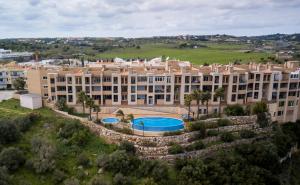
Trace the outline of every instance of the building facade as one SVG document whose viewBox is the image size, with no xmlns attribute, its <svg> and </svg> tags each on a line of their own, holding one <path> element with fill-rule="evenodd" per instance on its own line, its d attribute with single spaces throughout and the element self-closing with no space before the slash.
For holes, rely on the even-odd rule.
<svg viewBox="0 0 300 185">
<path fill-rule="evenodd" d="M 199 66 L 193 65 L 189 62 L 171 61 L 162 62 L 158 61 L 135 61 L 131 62 L 97 63 L 81 68 L 66 68 L 62 67 L 50 68 L 39 67 L 29 70 L 27 75 L 29 92 L 42 95 L 44 98 L 54 102 L 61 98 L 66 99 L 68 105 L 77 105 L 77 95 L 80 91 L 84 91 L 100 105 L 109 107 L 114 106 L 146 106 L 169 107 L 184 106 L 184 97 L 195 90 L 210 91 L 212 96 L 209 105 L 208 111 L 204 105 L 200 107 L 200 114 L 219 112 L 219 104 L 221 104 L 221 111 L 228 105 L 238 104 L 245 105 L 261 101 L 266 101 L 273 119 L 281 122 L 290 121 L 294 121 L 299 118 L 299 94 L 300 92 L 299 63 L 295 61 L 290 61 L 283 64 L 258 64 L 254 63 L 237 65 L 221 65 Z M 215 90 L 223 86 L 225 93 L 225 97 L 221 101 L 214 96 Z M 193 100 L 193 111 L 197 111 L 195 106 L 196 102 Z"/>
<path fill-rule="evenodd" d="M 15 68 L 3 67 L 4 68 L 0 68 L 0 89 L 13 89 L 13 81 L 18 78 L 23 77 L 21 78 L 25 78 L 25 72 L 24 70 L 19 68 Z"/>
</svg>

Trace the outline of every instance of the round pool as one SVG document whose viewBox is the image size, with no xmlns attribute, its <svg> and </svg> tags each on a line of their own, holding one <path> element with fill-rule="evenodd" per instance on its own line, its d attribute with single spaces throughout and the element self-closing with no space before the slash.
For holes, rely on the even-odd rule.
<svg viewBox="0 0 300 185">
<path fill-rule="evenodd" d="M 102 123 L 107 124 L 114 124 L 119 122 L 120 120 L 117 118 L 110 117 L 108 118 L 104 118 L 102 119 Z"/>
<path fill-rule="evenodd" d="M 180 130 L 184 128 L 184 123 L 182 120 L 174 118 L 162 117 L 140 117 L 142 118 L 137 118 L 132 121 L 132 126 L 134 129 L 147 131 L 158 132 L 163 132 L 176 131 Z"/>
</svg>

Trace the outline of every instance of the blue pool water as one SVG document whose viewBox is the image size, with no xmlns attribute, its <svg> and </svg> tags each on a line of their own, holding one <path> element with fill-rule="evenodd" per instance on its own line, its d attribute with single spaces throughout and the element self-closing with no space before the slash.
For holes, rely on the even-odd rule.
<svg viewBox="0 0 300 185">
<path fill-rule="evenodd" d="M 102 123 L 107 124 L 111 124 L 118 123 L 120 120 L 118 118 L 114 118 L 110 117 L 112 118 L 104 118 L 102 119 Z"/>
<path fill-rule="evenodd" d="M 164 131 L 164 132 L 171 131 L 175 131 L 180 130 L 184 128 L 184 123 L 182 120 L 174 118 L 162 117 L 144 117 L 140 118 L 137 118 L 133 120 L 132 125 L 133 128 L 138 130 L 151 131 L 155 132 Z M 143 129 L 143 125 L 140 124 L 142 123 L 144 124 L 144 128 Z"/>
</svg>

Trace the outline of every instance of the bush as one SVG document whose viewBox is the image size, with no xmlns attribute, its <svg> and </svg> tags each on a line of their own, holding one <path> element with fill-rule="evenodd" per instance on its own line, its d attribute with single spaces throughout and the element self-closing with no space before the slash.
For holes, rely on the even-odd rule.
<svg viewBox="0 0 300 185">
<path fill-rule="evenodd" d="M 136 170 L 140 163 L 140 160 L 132 155 L 127 154 L 124 150 L 117 150 L 111 154 L 107 156 L 108 155 L 102 155 L 98 157 L 97 161 L 97 165 L 105 170 L 107 170 L 113 173 L 121 173 L 125 175 L 126 175 Z"/>
<path fill-rule="evenodd" d="M 206 122 L 205 124 L 205 128 L 208 129 L 218 128 L 219 126 L 217 122 Z"/>
<path fill-rule="evenodd" d="M 241 116 L 245 115 L 245 114 L 244 110 L 242 106 L 238 104 L 234 105 L 230 105 L 225 108 L 224 111 L 227 116 Z"/>
<path fill-rule="evenodd" d="M 230 120 L 226 119 L 219 119 L 217 122 L 218 126 L 220 127 L 232 125 L 232 122 Z"/>
<path fill-rule="evenodd" d="M 270 125 L 270 121 L 267 116 L 267 113 L 258 113 L 257 116 L 257 122 L 261 128 L 264 128 L 269 126 Z"/>
<path fill-rule="evenodd" d="M 127 177 L 120 173 L 118 173 L 114 176 L 113 180 L 113 184 L 116 185 L 131 185 L 132 183 L 131 179 L 128 177 Z"/>
<path fill-rule="evenodd" d="M 78 179 L 74 178 L 69 178 L 71 179 L 67 179 L 64 181 L 64 185 L 80 185 L 80 183 Z"/>
<path fill-rule="evenodd" d="M 226 133 L 222 133 L 221 136 L 221 140 L 224 142 L 231 142 L 235 140 L 235 138 L 233 134 L 229 132 L 224 132 Z"/>
<path fill-rule="evenodd" d="M 170 154 L 177 154 L 185 152 L 184 151 L 183 147 L 181 145 L 177 144 L 173 144 L 173 145 L 169 147 L 168 152 Z"/>
<path fill-rule="evenodd" d="M 187 151 L 200 150 L 205 148 L 205 146 L 203 142 L 201 141 L 197 141 L 193 143 L 194 144 L 189 145 L 185 148 Z"/>
<path fill-rule="evenodd" d="M 248 139 L 246 138 L 251 138 L 255 137 L 256 133 L 250 130 L 241 130 L 240 133 L 240 137 L 243 138 Z"/>
<path fill-rule="evenodd" d="M 120 128 L 112 127 L 113 129 L 114 130 L 118 132 L 130 135 L 133 135 L 133 130 L 129 128 Z"/>
<path fill-rule="evenodd" d="M 136 153 L 136 149 L 133 143 L 126 141 L 124 141 L 120 143 L 119 149 L 122 150 L 126 151 L 128 153 L 134 154 Z"/>
<path fill-rule="evenodd" d="M 13 171 L 17 170 L 20 166 L 24 164 L 25 160 L 24 153 L 20 150 L 18 148 L 10 147 L 9 148 L 2 149 L 4 150 L 0 153 L 0 166 L 5 166 L 9 171 Z"/>
<path fill-rule="evenodd" d="M 58 110 L 62 111 L 65 111 L 67 107 L 66 103 L 66 99 L 64 98 L 59 99 L 55 104 L 55 106 Z"/>
<path fill-rule="evenodd" d="M 90 185 L 109 185 L 111 184 L 102 178 L 97 176 L 94 176 L 96 177 L 92 178 L 89 184 Z"/>
<path fill-rule="evenodd" d="M 29 162 L 31 166 L 35 169 L 36 173 L 44 173 L 51 170 L 55 169 L 55 163 L 56 151 L 56 147 L 47 140 L 42 138 L 33 138 L 31 142 L 32 150 L 33 153 L 36 154 L 33 159 Z"/>
<path fill-rule="evenodd" d="M 158 185 L 154 180 L 153 178 L 146 178 L 142 180 L 140 185 Z"/>
<path fill-rule="evenodd" d="M 0 184 L 3 185 L 12 185 L 11 181 L 11 177 L 9 175 L 7 171 L 7 168 L 3 167 L 0 167 Z"/>
<path fill-rule="evenodd" d="M 57 169 L 55 170 L 54 171 L 52 176 L 53 178 L 53 180 L 55 184 L 59 184 L 63 182 L 65 180 L 66 176 L 66 174 L 62 171 Z"/>
<path fill-rule="evenodd" d="M 189 128 L 190 131 L 197 131 L 204 127 L 205 123 L 206 122 L 200 121 L 196 121 L 198 122 L 194 122 L 190 123 Z"/>
<path fill-rule="evenodd" d="M 163 136 L 168 136 L 181 135 L 182 133 L 182 131 L 178 130 L 180 131 L 178 131 L 164 132 Z"/>
<path fill-rule="evenodd" d="M 216 130 L 210 130 L 208 131 L 207 132 L 207 136 L 218 136 L 219 134 L 220 133 Z"/>
<path fill-rule="evenodd" d="M 0 119 L 0 144 L 6 144 L 10 143 L 15 142 L 19 139 L 20 135 L 20 133 L 15 124 L 14 125 L 11 121 L 2 119 L 1 121 Z"/>
<path fill-rule="evenodd" d="M 154 160 L 150 160 L 148 161 L 142 161 L 142 162 L 137 171 L 137 177 L 141 178 L 146 177 L 150 177 L 154 181 L 160 184 L 167 184 L 163 182 L 167 181 L 168 183 L 169 175 L 168 170 L 168 166 L 164 163 L 160 161 Z"/>
<path fill-rule="evenodd" d="M 258 114 L 268 112 L 268 108 L 266 103 L 264 102 L 258 102 L 254 104 L 252 108 L 252 113 L 254 114 Z"/>
<path fill-rule="evenodd" d="M 71 121 L 66 122 L 68 123 L 63 123 L 60 125 L 60 129 L 58 133 L 58 136 L 63 139 L 65 139 L 67 140 L 67 144 L 82 146 L 83 146 L 89 141 L 91 134 L 88 129 L 81 124 L 78 120 L 73 120 Z"/>
<path fill-rule="evenodd" d="M 81 153 L 81 154 L 77 156 L 77 165 L 82 165 L 80 166 L 88 167 L 90 165 L 90 161 L 87 155 L 83 153 Z"/>
</svg>

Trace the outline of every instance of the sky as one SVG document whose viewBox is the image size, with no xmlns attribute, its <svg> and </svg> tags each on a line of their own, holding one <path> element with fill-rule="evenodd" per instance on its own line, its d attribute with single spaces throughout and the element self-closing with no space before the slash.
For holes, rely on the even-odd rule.
<svg viewBox="0 0 300 185">
<path fill-rule="evenodd" d="M 0 38 L 14 38 L 55 37 L 82 37 L 86 36 L 95 37 L 142 37 L 161 36 L 184 35 L 188 34 L 195 35 L 227 34 L 240 36 L 247 35 L 247 36 L 280 33 L 300 33 L 300 0 L 0 0 Z"/>
</svg>

